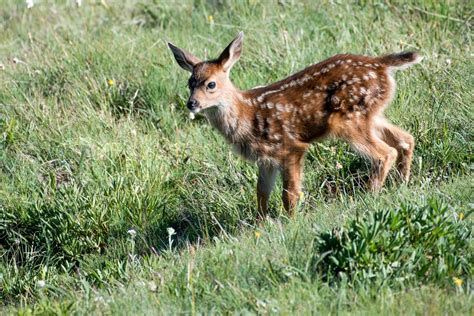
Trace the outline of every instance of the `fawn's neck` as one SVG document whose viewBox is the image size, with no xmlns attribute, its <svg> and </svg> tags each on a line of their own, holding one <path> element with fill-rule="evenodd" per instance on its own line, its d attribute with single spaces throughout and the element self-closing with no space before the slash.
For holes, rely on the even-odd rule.
<svg viewBox="0 0 474 316">
<path fill-rule="evenodd" d="M 248 142 L 253 139 L 251 120 L 254 109 L 245 102 L 246 98 L 245 93 L 235 89 L 228 95 L 228 97 L 216 106 L 211 108 L 206 111 L 205 115 L 212 126 L 218 130 L 229 142 L 234 143 Z"/>
</svg>

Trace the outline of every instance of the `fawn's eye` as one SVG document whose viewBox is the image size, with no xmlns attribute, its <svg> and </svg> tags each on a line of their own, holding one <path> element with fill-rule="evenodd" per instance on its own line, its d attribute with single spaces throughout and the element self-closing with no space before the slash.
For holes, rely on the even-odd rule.
<svg viewBox="0 0 474 316">
<path fill-rule="evenodd" d="M 216 87 L 216 83 L 213 81 L 212 81 L 208 83 L 207 86 L 208 89 L 214 89 Z"/>
</svg>

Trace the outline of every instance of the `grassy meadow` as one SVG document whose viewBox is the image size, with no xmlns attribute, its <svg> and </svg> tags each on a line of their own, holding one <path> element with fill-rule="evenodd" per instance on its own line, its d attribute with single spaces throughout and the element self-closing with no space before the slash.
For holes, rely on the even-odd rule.
<svg viewBox="0 0 474 316">
<path fill-rule="evenodd" d="M 74 1 L 39 0 L 28 10 L 24 1 L 1 0 L 0 15 L 0 314 L 226 314 L 386 314 L 473 315 L 473 256 L 472 223 L 473 197 L 474 75 L 472 31 L 474 12 L 471 1 L 354 1 L 84 0 L 79 8 Z M 366 192 L 364 185 L 369 165 L 342 142 L 328 141 L 311 146 L 305 162 L 304 199 L 293 218 L 288 218 L 282 208 L 280 179 L 271 200 L 271 216 L 260 222 L 256 221 L 256 167 L 237 158 L 219 134 L 202 118 L 190 119 L 186 107 L 188 74 L 178 67 L 166 45 L 168 40 L 202 58 L 215 58 L 240 30 L 245 31 L 244 52 L 230 76 L 242 90 L 277 80 L 340 52 L 374 55 L 417 49 L 425 58 L 421 64 L 397 73 L 397 94 L 386 114 L 390 120 L 413 134 L 416 142 L 412 178 L 408 185 L 400 184 L 392 173 L 383 191 L 377 195 Z"/>
</svg>

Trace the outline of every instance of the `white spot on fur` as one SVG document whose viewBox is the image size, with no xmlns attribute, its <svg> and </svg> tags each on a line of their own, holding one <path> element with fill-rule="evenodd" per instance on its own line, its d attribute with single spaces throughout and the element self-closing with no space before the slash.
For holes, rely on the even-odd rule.
<svg viewBox="0 0 474 316">
<path fill-rule="evenodd" d="M 262 117 L 260 113 L 256 113 L 256 117 L 258 121 L 263 123 Z"/>
<path fill-rule="evenodd" d="M 400 142 L 399 145 L 400 147 L 406 150 L 410 149 L 410 145 L 408 143 L 404 142 Z"/>
<path fill-rule="evenodd" d="M 239 94 L 238 98 L 239 98 L 240 101 L 249 106 L 253 105 L 252 104 L 252 100 L 247 98 L 245 98 Z"/>
<path fill-rule="evenodd" d="M 377 77 L 376 73 L 373 71 L 369 71 L 368 74 L 369 77 L 373 79 L 376 79 Z"/>
<path fill-rule="evenodd" d="M 277 141 L 281 140 L 282 137 L 283 136 L 277 133 L 272 135 L 271 134 L 271 138 Z"/>
<path fill-rule="evenodd" d="M 314 112 L 312 116 L 314 120 L 320 120 L 318 119 L 322 118 L 323 114 L 322 112 Z"/>
<path fill-rule="evenodd" d="M 287 137 L 293 140 L 295 140 L 296 139 L 294 134 L 290 131 L 287 133 Z"/>
</svg>

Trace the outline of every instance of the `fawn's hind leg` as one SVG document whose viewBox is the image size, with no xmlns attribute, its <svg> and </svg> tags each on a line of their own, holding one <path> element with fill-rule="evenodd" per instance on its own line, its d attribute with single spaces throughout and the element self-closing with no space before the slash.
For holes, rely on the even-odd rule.
<svg viewBox="0 0 474 316">
<path fill-rule="evenodd" d="M 378 192 L 382 187 L 389 171 L 393 165 L 397 157 L 397 150 L 386 143 L 379 138 L 373 133 L 371 132 L 370 128 L 360 125 L 357 127 L 348 129 L 342 136 L 345 140 L 349 142 L 351 146 L 364 155 L 371 159 L 373 169 L 369 181 L 369 189 L 374 192 Z"/>
<path fill-rule="evenodd" d="M 402 129 L 388 122 L 384 119 L 376 120 L 376 127 L 380 135 L 381 139 L 389 145 L 395 148 L 398 152 L 398 156 L 396 164 L 398 172 L 401 177 L 403 181 L 408 182 L 410 176 L 410 172 L 413 155 L 414 147 L 414 137 L 410 134 Z"/>
<path fill-rule="evenodd" d="M 397 151 L 395 149 L 376 137 L 369 137 L 368 139 L 364 139 L 359 142 L 352 143 L 354 147 L 365 155 L 370 156 L 372 163 L 372 173 L 369 179 L 369 187 L 371 191 L 376 192 L 380 191 L 385 181 L 389 171 L 393 165 L 397 157 Z"/>
</svg>

